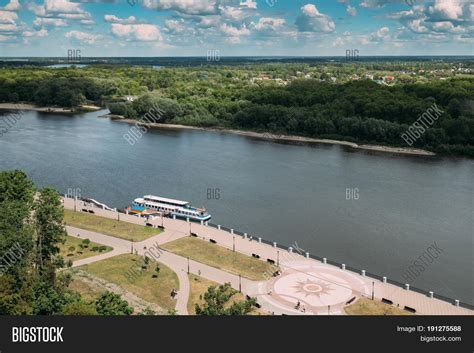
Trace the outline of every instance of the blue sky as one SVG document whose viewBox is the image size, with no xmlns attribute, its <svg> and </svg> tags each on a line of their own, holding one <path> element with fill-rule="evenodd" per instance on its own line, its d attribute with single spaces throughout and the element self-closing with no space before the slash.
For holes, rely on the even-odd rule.
<svg viewBox="0 0 474 353">
<path fill-rule="evenodd" d="M 0 56 L 66 56 L 69 49 L 80 49 L 82 56 L 206 56 L 208 50 L 219 50 L 220 56 L 247 55 L 263 56 L 270 55 L 308 56 L 345 55 L 346 49 L 357 49 L 361 55 L 473 55 L 474 33 L 474 2 L 466 0 L 127 0 L 6 0 L 0 0 Z"/>
</svg>

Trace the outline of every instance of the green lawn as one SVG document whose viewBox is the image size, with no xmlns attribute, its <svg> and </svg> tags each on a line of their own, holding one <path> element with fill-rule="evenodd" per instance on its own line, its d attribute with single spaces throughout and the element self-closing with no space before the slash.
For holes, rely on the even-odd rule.
<svg viewBox="0 0 474 353">
<path fill-rule="evenodd" d="M 163 248 L 171 252 L 194 260 L 223 270 L 231 273 L 238 274 L 252 280 L 262 280 L 266 279 L 264 275 L 267 272 L 267 279 L 275 271 L 275 267 L 265 262 L 237 252 L 232 251 L 215 244 L 210 243 L 206 241 L 191 237 L 185 237 L 162 245 Z"/>
<path fill-rule="evenodd" d="M 349 315 L 411 315 L 411 314 L 394 306 L 387 304 L 383 303 L 380 301 L 372 300 L 365 298 L 359 298 L 355 303 L 348 306 L 344 308 L 345 312 Z"/>
<path fill-rule="evenodd" d="M 66 236 L 66 243 L 59 245 L 60 250 L 60 254 L 66 261 L 70 260 L 74 261 L 90 257 L 109 252 L 113 250 L 113 248 L 96 243 L 92 242 L 88 244 L 83 244 L 83 239 L 70 236 Z M 82 248 L 79 246 L 82 244 Z"/>
<path fill-rule="evenodd" d="M 106 292 L 91 285 L 82 279 L 78 277 L 73 275 L 72 278 L 70 285 L 69 283 L 69 288 L 80 293 L 82 297 L 87 303 L 92 303 L 102 294 Z"/>
<path fill-rule="evenodd" d="M 64 220 L 65 224 L 75 227 L 100 233 L 128 240 L 141 241 L 161 233 L 161 229 L 156 229 L 127 222 L 119 221 L 93 215 L 88 213 L 80 212 L 73 212 L 75 211 L 65 209 Z"/>
<path fill-rule="evenodd" d="M 174 271 L 162 264 L 150 261 L 146 269 L 141 269 L 144 264 L 144 257 L 130 254 L 124 254 L 100 261 L 87 265 L 81 266 L 80 269 L 105 280 L 116 284 L 145 300 L 156 304 L 168 310 L 175 308 L 176 300 L 171 298 L 170 294 L 173 288 L 179 290 L 179 283 L 178 278 Z M 157 278 L 152 277 L 156 274 L 155 269 L 157 265 L 161 268 Z"/>
</svg>

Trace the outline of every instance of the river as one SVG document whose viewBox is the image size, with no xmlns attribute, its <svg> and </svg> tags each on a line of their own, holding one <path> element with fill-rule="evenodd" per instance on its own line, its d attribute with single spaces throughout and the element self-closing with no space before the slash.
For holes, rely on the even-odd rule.
<svg viewBox="0 0 474 353">
<path fill-rule="evenodd" d="M 0 138 L 0 170 L 21 168 L 40 186 L 50 185 L 65 194 L 69 189 L 79 190 L 82 197 L 92 197 L 113 207 L 122 207 L 130 204 L 134 198 L 149 194 L 187 200 L 196 206 L 205 206 L 213 216 L 212 222 L 286 245 L 296 244 L 308 252 L 405 283 L 403 273 L 434 243 L 440 250 L 436 259 L 424 266 L 424 270 L 410 283 L 414 286 L 473 304 L 473 218 L 474 160 L 404 156 L 350 150 L 342 146 L 324 145 L 300 145 L 276 143 L 225 133 L 190 130 L 153 130 L 144 135 L 133 147 L 123 138 L 131 125 L 98 117 L 104 111 L 71 116 L 64 116 L 26 111 L 12 128 Z"/>
</svg>

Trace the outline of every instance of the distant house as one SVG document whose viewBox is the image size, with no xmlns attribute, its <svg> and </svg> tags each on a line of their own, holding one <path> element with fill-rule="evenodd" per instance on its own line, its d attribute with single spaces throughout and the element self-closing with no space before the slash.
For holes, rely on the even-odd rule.
<svg viewBox="0 0 474 353">
<path fill-rule="evenodd" d="M 395 78 L 394 76 L 388 75 L 386 76 L 382 79 L 386 82 L 392 82 Z"/>
</svg>

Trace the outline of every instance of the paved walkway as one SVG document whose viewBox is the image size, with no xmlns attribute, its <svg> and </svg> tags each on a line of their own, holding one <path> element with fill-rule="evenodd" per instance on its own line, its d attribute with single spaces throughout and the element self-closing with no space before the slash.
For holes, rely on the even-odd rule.
<svg viewBox="0 0 474 353">
<path fill-rule="evenodd" d="M 85 239 L 87 238 L 94 242 L 113 247 L 113 251 L 96 256 L 76 261 L 73 263 L 73 267 L 76 267 L 100 261 L 117 255 L 126 254 L 131 252 L 131 242 L 126 240 L 90 231 L 69 226 L 65 226 L 69 235 Z M 177 275 L 179 282 L 179 292 L 176 298 L 177 300 L 175 309 L 179 315 L 188 315 L 187 306 L 189 297 L 190 287 L 189 280 L 186 272 L 184 272 L 180 266 L 177 266 L 177 261 L 167 256 L 160 256 L 159 261 L 173 270 Z M 156 236 L 142 242 L 134 243 L 134 251 L 136 250 L 139 255 L 144 255 L 146 251 L 144 243 L 151 243 Z"/>
<path fill-rule="evenodd" d="M 366 296 L 371 297 L 372 287 L 374 288 L 374 297 L 378 299 L 386 298 L 402 308 L 408 306 L 416 309 L 417 314 L 432 315 L 473 315 L 473 311 L 433 298 L 386 283 L 312 259 L 306 258 L 306 253 L 300 249 L 296 249 L 292 252 L 260 242 L 249 235 L 245 238 L 228 232 L 204 225 L 166 218 L 158 218 L 151 222 L 154 226 L 165 225 L 165 232 L 136 244 L 137 250 L 141 253 L 140 246 L 152 246 L 156 243 L 160 245 L 189 235 L 190 232 L 196 233 L 203 240 L 213 239 L 221 246 L 232 249 L 235 243 L 235 250 L 247 255 L 258 254 L 264 262 L 269 258 L 279 264 L 283 273 L 277 278 L 272 278 L 270 273 L 267 282 L 256 282 L 241 278 L 240 285 L 242 292 L 256 297 L 263 308 L 276 314 L 302 314 L 301 310 L 295 310 L 295 302 L 305 303 L 306 314 L 327 314 L 329 305 L 330 314 L 344 314 L 342 309 L 346 302 L 354 297 Z M 219 283 L 230 282 L 234 288 L 239 289 L 239 278 L 233 274 L 190 260 L 190 272 L 201 276 Z M 188 260 L 178 255 L 163 252 L 162 256 L 163 262 L 177 272 L 187 272 Z M 116 217 L 112 212 L 94 208 L 96 215 L 112 218 Z M 128 216 L 127 221 L 138 224 L 145 225 L 144 218 Z M 74 209 L 74 201 L 66 199 L 65 208 Z M 108 245 L 103 238 L 90 238 L 96 242 Z M 295 291 L 294 286 L 301 286 L 307 293 Z M 123 242 L 128 243 L 128 252 L 131 243 L 120 239 L 121 246 L 126 247 Z M 98 236 L 112 238 L 102 235 Z"/>
</svg>

